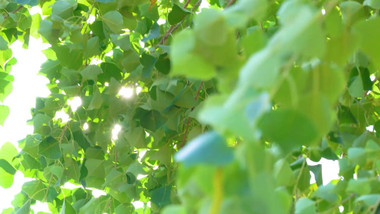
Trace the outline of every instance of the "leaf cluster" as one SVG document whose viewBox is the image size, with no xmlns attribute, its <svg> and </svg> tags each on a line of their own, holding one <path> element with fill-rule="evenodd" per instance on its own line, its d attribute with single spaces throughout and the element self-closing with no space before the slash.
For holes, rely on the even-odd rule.
<svg viewBox="0 0 380 214">
<path fill-rule="evenodd" d="M 19 141 L 19 151 L 8 142 L 0 150 L 0 186 L 9 188 L 17 171 L 33 179 L 24 184 L 12 203 L 13 207 L 2 213 L 29 213 L 36 201 L 47 202 L 51 213 L 265 213 L 269 214 L 294 213 L 347 213 L 378 213 L 380 200 L 379 177 L 380 170 L 379 107 L 380 31 L 379 0 L 356 1 L 252 0 L 227 1 L 221 0 L 209 0 L 210 8 L 199 9 L 202 0 L 160 0 L 156 1 L 140 0 L 2 0 L 0 4 L 0 103 L 12 91 L 11 67 L 17 62 L 8 46 L 19 39 L 27 49 L 30 35 L 51 45 L 44 52 L 48 60 L 41 65 L 40 73 L 49 79 L 50 96 L 36 99 L 36 106 L 32 110 L 34 133 Z M 328 183 L 323 181 L 322 165 L 310 165 L 308 160 L 319 162 L 322 158 L 339 161 L 339 178 Z M 0 104 L 0 125 L 4 123 L 9 111 L 8 107 Z M 41 8 L 43 14 L 30 15 L 29 9 L 34 6 Z M 104 191 L 104 196 L 94 197 L 94 189 Z M 315 183 L 310 183 L 310 174 L 314 176 Z M 67 115 L 68 121 L 61 119 L 62 114 Z M 143 207 L 136 207 L 138 201 Z"/>
</svg>

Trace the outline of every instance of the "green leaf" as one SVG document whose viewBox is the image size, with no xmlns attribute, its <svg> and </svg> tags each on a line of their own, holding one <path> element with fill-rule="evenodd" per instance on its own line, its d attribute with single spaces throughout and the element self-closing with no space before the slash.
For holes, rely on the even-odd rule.
<svg viewBox="0 0 380 214">
<path fill-rule="evenodd" d="M 66 67 L 68 68 L 77 69 L 81 67 L 83 62 L 83 51 L 79 49 L 75 48 L 70 48 L 69 46 L 65 45 L 61 46 L 53 46 L 52 49 L 54 50 L 61 65 Z"/>
<path fill-rule="evenodd" d="M 125 132 L 123 136 L 124 136 L 126 140 L 129 144 L 130 145 L 137 148 L 142 148 L 146 147 L 145 140 L 145 135 L 144 128 L 140 127 L 135 127 L 137 128 L 132 128 L 126 132 Z"/>
<path fill-rule="evenodd" d="M 170 148 L 166 145 L 164 145 L 156 152 L 152 153 L 150 156 L 150 160 L 157 160 L 166 165 L 167 166 L 169 166 L 171 162 L 172 152 Z"/>
<path fill-rule="evenodd" d="M 321 56 L 325 53 L 326 41 L 324 38 L 325 34 L 322 28 L 321 24 L 316 17 L 320 14 L 320 11 L 301 1 L 288 1 L 283 4 L 278 12 L 278 14 L 280 21 L 284 26 L 276 35 L 272 37 L 272 44 L 281 45 L 285 45 L 288 49 L 285 51 L 292 51 L 297 52 L 304 55 L 308 57 Z M 298 18 L 294 17 L 297 13 Z"/>
<path fill-rule="evenodd" d="M 326 96 L 316 93 L 312 92 L 299 97 L 299 107 L 300 113 L 302 113 L 309 118 L 317 130 L 318 135 L 324 134 L 328 132 L 333 123 L 332 110 L 329 102 Z M 334 94 L 331 92 L 330 96 Z"/>
<path fill-rule="evenodd" d="M 297 214 L 314 214 L 316 213 L 316 209 L 314 201 L 311 200 L 307 198 L 303 197 L 303 198 L 298 199 L 296 203 L 295 212 Z"/>
<path fill-rule="evenodd" d="M 263 115 L 258 124 L 259 128 L 262 132 L 263 137 L 272 142 L 278 143 L 281 148 L 285 151 L 289 151 L 293 149 L 297 148 L 303 145 L 309 145 L 316 139 L 317 135 L 317 131 L 315 126 L 305 115 L 298 111 L 291 109 L 277 109 L 279 110 L 271 111 Z"/>
<path fill-rule="evenodd" d="M 8 49 L 8 43 L 0 34 L 0 50 L 4 50 Z"/>
<path fill-rule="evenodd" d="M 176 4 L 174 4 L 171 11 L 168 16 L 168 20 L 170 25 L 174 25 L 178 23 L 182 20 L 189 14 L 191 14 L 191 12 Z"/>
<path fill-rule="evenodd" d="M 134 209 L 134 207 L 130 205 L 125 204 L 122 204 L 118 205 L 115 209 L 115 213 L 118 214 L 122 214 L 127 212 L 128 213 L 133 213 Z"/>
<path fill-rule="evenodd" d="M 339 6 L 342 16 L 344 24 L 348 25 L 348 26 L 353 24 L 359 20 L 364 18 L 365 17 L 365 13 L 363 8 L 363 4 L 362 6 L 361 3 L 353 1 L 344 1 L 339 4 Z"/>
<path fill-rule="evenodd" d="M 368 69 L 366 68 L 358 68 L 358 71 L 360 75 L 361 81 L 362 79 L 363 90 L 369 91 L 367 90 L 372 90 L 372 87 L 373 83 L 370 78 L 370 73 Z"/>
<path fill-rule="evenodd" d="M 10 75 L 6 75 L 6 77 L 1 80 L 0 78 L 0 82 L 2 85 L 0 87 L 0 102 L 3 102 L 6 97 L 11 93 L 13 88 L 12 83 L 13 80 L 9 78 L 7 81 L 8 77 L 14 77 Z M 0 105 L 0 110 L 2 107 L 4 105 Z M 0 75 L 4 73 L 3 71 Z M 0 113 L 0 115 L 3 114 L 1 113 Z M 9 48 L 8 50 L 10 50 Z M 0 111 L 1 112 L 1 109 Z M 1 119 L 0 120 L 1 122 Z M 1 118 L 1 116 L 0 117 Z"/>
<path fill-rule="evenodd" d="M 53 22 L 45 19 L 40 22 L 38 33 L 51 43 L 55 44 L 54 43 L 58 40 L 59 33 L 59 30 L 53 29 Z"/>
<path fill-rule="evenodd" d="M 215 76 L 216 73 L 214 67 L 198 55 L 191 53 L 195 47 L 195 37 L 194 32 L 188 30 L 184 30 L 177 34 L 174 39 L 172 43 L 170 55 L 171 56 L 172 66 L 171 75 L 183 75 L 189 78 L 194 78 L 204 80 L 210 79 Z"/>
<path fill-rule="evenodd" d="M 265 88 L 267 89 L 273 86 L 278 76 L 279 69 L 284 61 L 283 57 L 278 57 L 271 49 L 265 48 L 250 57 L 245 65 L 241 69 L 239 77 L 239 82 L 243 85 L 250 85 L 256 88 Z"/>
<path fill-rule="evenodd" d="M 264 32 L 258 27 L 252 27 L 248 29 L 249 31 L 247 35 L 242 39 L 242 46 L 243 50 L 247 56 L 251 56 L 254 52 L 255 53 L 264 47 L 267 41 L 267 38 Z"/>
<path fill-rule="evenodd" d="M 57 179 L 63 178 L 62 177 L 64 172 L 64 168 L 58 165 L 52 165 L 47 167 L 46 167 L 44 171 L 44 174 L 45 178 L 49 179 L 49 180 L 54 178 L 52 177 L 50 177 L 54 175 Z"/>
<path fill-rule="evenodd" d="M 153 110 L 151 111 L 147 111 L 143 109 L 140 108 L 136 110 L 135 118 L 139 118 L 141 126 L 149 130 L 154 131 L 155 131 L 163 126 L 162 125 L 165 123 L 165 118 L 157 111 Z"/>
<path fill-rule="evenodd" d="M 309 165 L 309 168 L 310 170 L 314 175 L 317 185 L 320 186 L 323 184 L 322 175 L 322 165 L 320 164 L 316 164 L 318 165 Z"/>
<path fill-rule="evenodd" d="M 371 185 L 369 180 L 367 179 L 369 178 L 359 178 L 355 180 L 353 179 L 349 180 L 348 185 L 346 191 L 349 193 L 356 193 L 360 195 L 365 195 L 370 193 L 371 191 Z"/>
<path fill-rule="evenodd" d="M 338 36 L 334 37 L 327 41 L 326 48 L 327 55 L 326 57 L 327 59 L 337 63 L 343 65 L 349 61 L 349 60 L 353 55 L 358 46 L 358 41 L 357 37 L 353 35 L 348 33 L 345 33 Z"/>
<path fill-rule="evenodd" d="M 364 166 L 366 162 L 366 152 L 364 148 L 349 148 L 347 154 L 348 152 L 348 158 L 353 161 L 353 163 L 357 164 L 361 166 Z"/>
<path fill-rule="evenodd" d="M 380 49 L 380 45 L 377 41 L 380 36 L 380 19 L 379 17 L 375 17 L 375 18 L 364 21 L 358 22 L 354 27 L 355 32 L 357 33 L 360 39 L 360 48 L 365 54 L 369 56 L 372 62 L 376 65 L 379 70 L 380 68 L 380 54 L 378 50 Z"/>
<path fill-rule="evenodd" d="M 231 148 L 228 147 L 224 138 L 218 133 L 213 131 L 214 132 L 208 132 L 201 135 L 187 143 L 187 145 L 180 150 L 174 157 L 176 161 L 181 162 L 187 167 L 189 167 L 200 164 L 208 164 L 212 165 L 221 166 L 225 165 L 231 162 L 234 156 Z"/>
<path fill-rule="evenodd" d="M 195 21 L 194 30 L 198 38 L 205 44 L 212 46 L 220 46 L 224 44 L 227 40 L 228 34 L 228 30 L 226 22 L 220 11 L 213 9 L 204 9 L 201 13 L 197 15 Z"/>
<path fill-rule="evenodd" d="M 124 51 L 126 51 L 130 49 L 131 48 L 130 39 L 129 35 L 123 35 L 121 36 L 117 34 L 111 34 L 110 37 L 111 35 L 111 40 L 114 44 L 118 46 Z"/>
<path fill-rule="evenodd" d="M 31 203 L 29 200 L 25 202 L 15 213 L 16 214 L 22 214 L 29 213 L 31 211 L 30 208 L 30 203 Z"/>
<path fill-rule="evenodd" d="M 109 202 L 109 197 L 105 196 L 101 196 L 97 198 L 92 198 L 83 206 L 79 207 L 79 214 L 86 214 L 97 213 L 101 213 L 104 211 L 104 207 L 106 207 Z"/>
<path fill-rule="evenodd" d="M 376 142 L 371 139 L 367 141 L 365 148 L 367 156 L 367 157 L 372 159 L 376 159 L 377 157 L 378 152 L 380 152 L 380 147 Z"/>
<path fill-rule="evenodd" d="M 99 74 L 103 73 L 102 69 L 99 66 L 95 65 L 88 65 L 88 66 L 84 68 L 84 69 L 80 71 L 80 73 L 84 79 L 85 80 L 92 80 L 96 81 Z"/>
<path fill-rule="evenodd" d="M 3 159 L 0 159 L 0 166 L 3 170 L 12 175 L 15 175 L 16 171 L 16 169 L 7 161 Z"/>
<path fill-rule="evenodd" d="M 99 147 L 90 147 L 86 149 L 86 158 L 91 159 L 95 159 L 104 160 L 104 154 L 103 150 Z"/>
<path fill-rule="evenodd" d="M 36 0 L 15 0 L 16 2 L 22 5 L 28 5 L 33 6 L 37 5 L 38 1 Z"/>
<path fill-rule="evenodd" d="M 268 1 L 262 0 L 241 0 L 236 3 L 226 10 L 226 13 L 233 13 L 240 14 L 247 17 L 256 19 L 257 21 L 261 21 L 264 17 L 267 12 L 268 5 Z"/>
<path fill-rule="evenodd" d="M 104 3 L 114 2 L 116 0 L 95 0 L 95 2 L 99 2 Z"/>
<path fill-rule="evenodd" d="M 4 105 L 0 105 L 0 125 L 3 126 L 5 121 L 8 116 L 10 111 L 9 107 Z"/>
<path fill-rule="evenodd" d="M 103 101 L 102 93 L 101 95 L 97 89 L 92 97 L 92 99 L 87 109 L 90 110 L 98 109 L 101 108 L 102 105 L 104 100 Z"/>
<path fill-rule="evenodd" d="M 294 174 L 289 165 L 286 161 L 285 159 L 281 159 L 275 163 L 274 168 L 274 174 L 276 181 L 278 185 L 290 186 L 290 185 L 294 184 L 295 178 Z"/>
<path fill-rule="evenodd" d="M 76 6 L 73 1 L 57 1 L 54 4 L 53 3 L 51 15 L 52 13 L 52 20 L 57 21 L 61 20 L 62 19 L 66 19 L 72 16 L 73 14 L 73 12 Z"/>
<path fill-rule="evenodd" d="M 6 7 L 10 2 L 7 0 L 3 1 L 1 1 L 0 4 L 0 9 L 5 9 Z"/>
<path fill-rule="evenodd" d="M 167 53 L 163 54 L 161 54 L 157 60 L 155 64 L 156 69 L 160 72 L 164 74 L 168 74 L 171 68 L 171 63 Z"/>
<path fill-rule="evenodd" d="M 266 93 L 259 94 L 256 90 L 251 89 L 239 88 L 240 89 L 233 92 L 227 100 L 225 96 L 219 96 L 209 97 L 198 117 L 201 122 L 212 125 L 218 130 L 223 131 L 227 130 L 239 136 L 241 136 L 247 139 L 253 139 L 257 133 L 253 132 L 252 130 L 256 129 L 257 123 L 257 118 L 261 116 L 264 112 L 268 110 L 269 104 L 268 97 Z"/>
<path fill-rule="evenodd" d="M 143 53 L 141 58 L 140 61 L 143 66 L 144 66 L 142 71 L 143 75 L 145 78 L 149 78 L 152 70 L 153 70 L 155 64 L 157 60 L 156 58 L 151 55 L 144 53 Z"/>
<path fill-rule="evenodd" d="M 30 32 L 31 36 L 32 36 L 37 39 L 40 38 L 40 34 L 38 32 L 39 27 L 40 29 L 41 15 L 38 13 L 31 15 L 32 21 L 32 23 L 30 28 Z"/>
<path fill-rule="evenodd" d="M 126 182 L 127 182 L 127 176 L 123 173 L 119 171 L 115 170 L 117 169 L 112 169 L 107 175 L 105 179 L 105 181 L 104 185 L 105 185 L 109 186 L 113 188 L 117 188 L 120 185 Z"/>
<path fill-rule="evenodd" d="M 163 209 L 162 213 L 165 214 L 186 214 L 186 212 L 185 208 L 179 205 L 169 205 L 171 206 L 167 206 Z"/>
<path fill-rule="evenodd" d="M 137 2 L 140 1 L 140 3 L 146 3 L 144 4 L 139 5 L 139 9 L 141 13 L 141 15 L 151 20 L 155 21 L 159 19 L 158 4 L 151 5 L 151 1 L 149 4 L 147 0 L 137 0 Z"/>
<path fill-rule="evenodd" d="M 2 168 L 0 168 L 0 175 L 1 173 L 0 180 L 0 186 L 4 188 L 8 188 L 12 186 L 14 178 L 14 175 L 9 173 Z"/>
<path fill-rule="evenodd" d="M 332 8 L 330 12 L 326 14 L 326 19 L 325 23 L 326 29 L 327 34 L 331 36 L 333 38 L 335 38 L 340 37 L 344 30 L 344 27 L 341 15 L 340 16 L 340 12 L 338 8 Z M 351 43 L 353 41 L 351 40 L 347 41 Z"/>
<path fill-rule="evenodd" d="M 16 148 L 12 143 L 8 142 L 3 144 L 0 150 L 0 159 L 3 159 L 10 163 L 12 163 L 14 158 L 18 153 L 17 149 Z"/>
<path fill-rule="evenodd" d="M 84 57 L 88 58 L 93 56 L 101 54 L 101 49 L 99 39 L 99 37 L 95 36 L 89 39 L 88 39 L 85 51 L 84 52 Z"/>
<path fill-rule="evenodd" d="M 33 200 L 43 201 L 47 198 L 44 197 L 48 194 L 46 192 L 48 191 L 46 185 L 44 185 L 42 181 L 34 180 L 32 181 L 31 181 L 24 183 L 22 187 L 22 191 L 27 194 L 30 198 L 35 199 Z"/>
<path fill-rule="evenodd" d="M 110 82 L 112 77 L 113 78 L 116 80 L 121 80 L 122 78 L 122 71 L 113 63 L 108 62 L 105 62 L 101 63 L 101 68 L 103 72 L 103 73 L 98 76 L 98 80 L 102 82 Z"/>
<path fill-rule="evenodd" d="M 91 187 L 100 188 L 103 184 L 105 181 L 105 177 L 104 160 L 92 159 L 88 159 L 85 164 L 87 169 L 88 169 L 88 174 L 86 178 L 86 180 L 87 186 Z"/>
<path fill-rule="evenodd" d="M 328 184 L 323 186 L 319 186 L 318 189 L 314 192 L 314 196 L 321 198 L 331 203 L 335 203 L 338 199 L 338 196 L 335 191 L 336 186 L 331 183 Z"/>
<path fill-rule="evenodd" d="M 76 214 L 76 212 L 72 206 L 69 202 L 66 201 L 68 200 L 64 200 L 60 213 L 61 214 Z"/>
<path fill-rule="evenodd" d="M 74 133 L 73 131 L 73 136 L 75 141 L 85 150 L 90 146 L 90 144 L 86 137 L 84 136 L 82 131 L 75 131 Z"/>
<path fill-rule="evenodd" d="M 380 1 L 378 0 L 365 0 L 363 3 L 363 5 L 367 5 L 375 9 L 379 10 L 380 8 Z"/>
<path fill-rule="evenodd" d="M 357 202 L 363 202 L 368 206 L 373 206 L 378 204 L 380 200 L 380 194 L 369 194 L 367 195 L 363 195 L 359 197 L 354 201 Z"/>
<path fill-rule="evenodd" d="M 39 144 L 39 153 L 47 158 L 56 159 L 57 159 L 61 158 L 60 143 L 54 138 L 50 136 L 45 139 Z"/>
<path fill-rule="evenodd" d="M 151 199 L 152 203 L 156 204 L 159 208 L 161 208 L 171 203 L 171 194 L 172 186 L 170 185 L 168 186 L 163 186 L 156 189 L 152 189 L 154 190 L 150 191 Z"/>
<path fill-rule="evenodd" d="M 102 17 L 103 22 L 110 31 L 114 33 L 120 33 L 122 28 L 123 28 L 123 18 L 121 14 L 117 11 L 113 10 L 115 11 L 110 11 L 104 14 Z"/>
</svg>

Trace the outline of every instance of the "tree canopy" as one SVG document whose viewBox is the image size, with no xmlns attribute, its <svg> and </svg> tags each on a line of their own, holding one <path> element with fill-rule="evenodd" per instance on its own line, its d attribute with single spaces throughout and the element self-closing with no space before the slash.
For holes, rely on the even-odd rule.
<svg viewBox="0 0 380 214">
<path fill-rule="evenodd" d="M 207 0 L 211 8 L 198 9 L 203 0 L 0 0 L 0 103 L 12 90 L 12 66 L 21 62 L 8 46 L 18 40 L 27 48 L 30 36 L 41 39 L 51 47 L 43 51 L 48 60 L 41 65 L 40 73 L 49 78 L 50 96 L 36 99 L 36 105 L 32 110 L 34 132 L 18 142 L 19 151 L 10 143 L 5 143 L 0 150 L 0 185 L 5 188 L 12 186 L 14 174 L 18 171 L 33 179 L 23 184 L 22 191 L 15 196 L 11 206 L 2 213 L 33 213 L 30 207 L 38 201 L 48 203 L 51 213 L 162 213 L 166 214 L 195 213 L 228 214 L 232 213 L 301 214 L 326 213 L 379 213 L 380 195 L 380 107 L 379 71 L 380 67 L 380 0 Z M 308 165 L 307 159 L 318 161 L 322 158 L 339 161 L 339 178 L 323 186 L 321 165 Z M 0 104 L 0 126 L 12 109 Z M 56 117 L 57 112 L 64 112 L 70 117 L 68 122 Z M 29 15 L 31 7 L 41 7 L 42 14 Z M 102 190 L 107 194 L 94 198 L 93 189 Z M 72 100 L 81 100 L 81 106 L 74 108 Z M 140 209 L 132 205 L 136 200 L 144 204 Z M 76 188 L 65 188 L 66 183 L 75 184 Z M 310 184 L 311 173 L 315 178 L 315 183 Z"/>
</svg>

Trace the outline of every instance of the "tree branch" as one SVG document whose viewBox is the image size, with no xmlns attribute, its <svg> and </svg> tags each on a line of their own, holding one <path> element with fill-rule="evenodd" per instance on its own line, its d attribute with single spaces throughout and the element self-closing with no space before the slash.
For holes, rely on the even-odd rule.
<svg viewBox="0 0 380 214">
<path fill-rule="evenodd" d="M 182 7 L 186 9 L 189 4 L 191 1 L 192 0 L 187 0 L 184 5 L 184 6 Z"/>
<path fill-rule="evenodd" d="M 173 24 L 164 35 L 160 41 L 156 46 L 155 48 L 156 48 L 161 44 L 165 44 L 169 36 L 182 24 L 185 18 L 185 16 L 180 22 L 173 26 Z M 198 0 L 198 1 L 194 6 L 191 11 L 192 12 L 193 12 L 198 8 L 202 1 L 203 0 Z M 186 9 L 189 4 L 191 0 L 187 0 L 184 5 L 183 8 Z"/>
<path fill-rule="evenodd" d="M 225 7 L 226 8 L 230 7 L 235 1 L 236 0 L 230 0 Z"/>
</svg>

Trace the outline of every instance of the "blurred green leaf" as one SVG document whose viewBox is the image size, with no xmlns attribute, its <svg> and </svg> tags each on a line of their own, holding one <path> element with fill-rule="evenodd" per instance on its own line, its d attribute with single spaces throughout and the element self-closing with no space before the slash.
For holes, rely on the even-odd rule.
<svg viewBox="0 0 380 214">
<path fill-rule="evenodd" d="M 3 126 L 5 121 L 8 116 L 10 111 L 9 107 L 4 105 L 0 105 L 0 125 Z"/>
<path fill-rule="evenodd" d="M 187 167 L 189 167 L 200 164 L 209 164 L 218 166 L 222 166 L 230 163 L 233 159 L 233 154 L 232 149 L 227 146 L 225 141 L 223 137 L 219 133 L 215 132 L 207 132 L 196 138 L 192 140 L 174 156 L 176 161 L 181 162 Z"/>
<path fill-rule="evenodd" d="M 311 200 L 307 198 L 301 198 L 297 200 L 295 209 L 295 213 L 298 214 L 311 214 L 316 213 L 316 209 L 314 201 Z"/>
<path fill-rule="evenodd" d="M 271 111 L 263 115 L 258 124 L 258 126 L 262 132 L 263 137 L 273 142 L 278 143 L 283 150 L 288 151 L 299 147 L 302 145 L 310 145 L 314 141 L 317 136 L 317 131 L 314 124 L 303 114 L 298 111 L 290 109 L 278 109 L 280 110 Z"/>
</svg>

